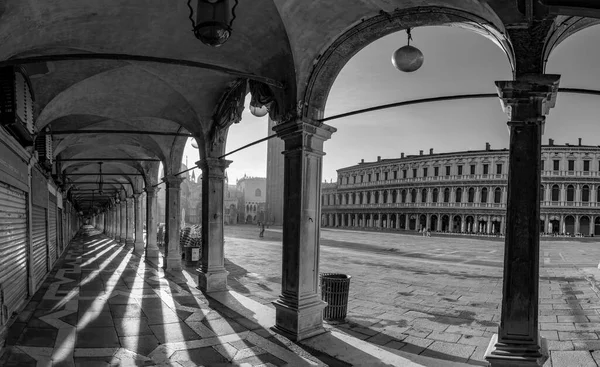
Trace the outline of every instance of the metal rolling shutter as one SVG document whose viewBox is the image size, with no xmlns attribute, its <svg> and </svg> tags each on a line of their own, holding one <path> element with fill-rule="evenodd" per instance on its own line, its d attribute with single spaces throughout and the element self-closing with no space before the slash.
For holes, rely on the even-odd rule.
<svg viewBox="0 0 600 367">
<path fill-rule="evenodd" d="M 58 217 L 57 215 L 58 236 L 58 240 L 60 252 L 59 251 L 59 256 L 63 253 L 64 249 L 64 241 L 63 236 L 64 232 L 63 227 L 63 211 L 61 208 L 57 208 Z"/>
<path fill-rule="evenodd" d="M 0 182 L 0 300 L 1 312 L 0 325 L 4 325 L 10 316 L 26 298 L 28 293 L 28 283 L 27 274 L 28 270 L 27 257 L 27 205 L 26 194 L 22 191 Z"/>
<path fill-rule="evenodd" d="M 44 277 L 48 270 L 47 258 L 46 227 L 46 210 L 45 208 L 34 205 L 32 211 L 32 221 L 33 263 L 33 267 L 35 290 L 39 288 L 40 283 Z"/>
<path fill-rule="evenodd" d="M 50 270 L 52 267 L 57 257 L 57 224 L 57 217 L 56 213 L 57 209 L 56 204 L 56 196 L 51 194 L 49 196 L 48 218 L 49 234 L 49 258 Z"/>
</svg>

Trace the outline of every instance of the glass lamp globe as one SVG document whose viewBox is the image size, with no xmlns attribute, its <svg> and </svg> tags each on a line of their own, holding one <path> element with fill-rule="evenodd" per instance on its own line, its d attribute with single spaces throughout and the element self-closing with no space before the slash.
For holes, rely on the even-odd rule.
<svg viewBox="0 0 600 367">
<path fill-rule="evenodd" d="M 392 58 L 392 62 L 395 67 L 399 70 L 405 72 L 413 72 L 419 69 L 422 65 L 424 61 L 424 56 L 422 52 L 417 48 L 409 45 L 407 45 L 400 48 L 393 53 Z"/>
<path fill-rule="evenodd" d="M 266 115 L 269 112 L 267 107 L 265 106 L 264 105 L 259 107 L 250 105 L 250 113 L 256 117 L 262 117 Z"/>
</svg>

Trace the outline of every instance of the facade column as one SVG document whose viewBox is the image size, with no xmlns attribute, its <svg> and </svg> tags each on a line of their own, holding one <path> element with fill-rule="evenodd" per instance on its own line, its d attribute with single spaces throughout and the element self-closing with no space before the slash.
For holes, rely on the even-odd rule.
<svg viewBox="0 0 600 367">
<path fill-rule="evenodd" d="M 225 181 L 225 170 L 232 161 L 214 158 L 207 158 L 196 163 L 202 171 L 202 254 L 200 267 L 198 270 L 198 284 L 200 289 L 206 292 L 225 291 L 227 288 L 227 277 L 228 273 L 225 269 L 224 264 L 224 242 L 223 221 Z M 314 221 L 319 224 L 320 213 L 314 216 Z M 318 193 L 316 197 L 318 200 Z"/>
<path fill-rule="evenodd" d="M 290 121 L 276 126 L 272 129 L 285 142 L 284 161 L 284 204 L 282 282 L 282 293 L 274 303 L 276 311 L 276 330 L 291 339 L 297 341 L 325 332 L 323 325 L 323 310 L 326 305 L 318 292 L 319 274 L 319 247 L 320 229 L 319 222 L 313 219 L 320 214 L 320 202 L 317 200 L 321 186 L 323 144 L 337 129 L 324 124 L 317 126 L 301 121 Z"/>
<path fill-rule="evenodd" d="M 437 227 L 437 231 L 441 232 L 442 230 L 442 214 L 438 213 L 437 216 L 438 216 Z"/>
<path fill-rule="evenodd" d="M 410 213 L 406 213 L 405 216 L 405 230 L 409 230 L 410 218 Z"/>
<path fill-rule="evenodd" d="M 126 199 L 124 199 L 120 201 L 120 221 L 119 225 L 120 233 L 120 244 L 125 246 L 126 242 L 126 222 L 127 218 L 126 213 Z"/>
<path fill-rule="evenodd" d="M 461 227 L 460 229 L 461 233 L 467 232 L 466 231 L 466 217 L 465 215 L 461 215 Z"/>
<path fill-rule="evenodd" d="M 590 220 L 589 231 L 588 235 L 592 236 L 594 234 L 595 222 L 595 216 L 590 215 Z"/>
<path fill-rule="evenodd" d="M 140 199 L 141 193 L 135 193 L 133 196 L 134 202 L 135 224 L 135 234 L 134 251 L 140 255 L 144 253 L 143 227 L 142 214 L 142 202 Z"/>
<path fill-rule="evenodd" d="M 431 222 L 430 224 L 431 215 L 430 214 L 426 214 L 426 224 L 425 228 L 428 229 L 430 229 Z"/>
<path fill-rule="evenodd" d="M 400 230 L 399 229 L 401 228 L 400 223 L 400 215 L 401 215 L 400 213 L 396 213 L 396 229 Z"/>
<path fill-rule="evenodd" d="M 577 234 L 580 233 L 580 215 L 573 215 L 575 220 L 574 227 L 575 227 L 574 230 L 575 233 L 573 234 Z"/>
<path fill-rule="evenodd" d="M 567 199 L 566 194 L 566 188 L 565 184 L 561 184 L 560 187 L 560 198 L 561 206 L 565 206 L 566 200 Z"/>
<path fill-rule="evenodd" d="M 552 232 L 549 229 L 549 214 L 546 214 L 544 217 L 544 232 L 547 233 Z"/>
<path fill-rule="evenodd" d="M 502 310 L 498 334 L 493 336 L 485 355 L 491 367 L 504 366 L 542 366 L 548 357 L 547 345 L 538 330 L 539 280 L 539 238 L 541 166 L 541 141 L 545 116 L 554 105 L 560 75 L 527 75 L 516 81 L 501 81 L 496 83 L 503 106 L 509 117 L 508 125 L 510 130 L 508 178 L 508 195 L 506 215 L 507 219 L 503 276 Z"/>
<path fill-rule="evenodd" d="M 560 217 L 560 229 L 559 231 L 561 234 L 566 232 L 565 224 L 564 215 L 561 214 Z"/>
<path fill-rule="evenodd" d="M 134 198 L 129 196 L 126 200 L 126 244 L 133 246 L 134 244 L 134 223 L 135 225 L 134 218 Z"/>
<path fill-rule="evenodd" d="M 146 258 L 154 259 L 158 260 L 159 252 L 157 244 L 157 202 L 156 195 L 160 189 L 156 187 L 146 187 L 146 224 L 147 231 L 146 246 Z"/>
<path fill-rule="evenodd" d="M 185 179 L 174 175 L 163 177 L 167 185 L 166 194 L 166 227 L 165 242 L 164 265 L 164 269 L 177 270 L 181 270 L 180 230 L 181 223 L 180 190 L 180 184 Z"/>
</svg>

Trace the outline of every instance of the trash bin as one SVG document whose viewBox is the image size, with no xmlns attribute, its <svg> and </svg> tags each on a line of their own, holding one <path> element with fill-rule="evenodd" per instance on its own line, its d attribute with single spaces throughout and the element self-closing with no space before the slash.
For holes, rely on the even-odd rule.
<svg viewBox="0 0 600 367">
<path fill-rule="evenodd" d="M 344 320 L 347 314 L 349 288 L 351 276 L 346 274 L 324 273 L 321 276 L 321 286 L 322 300 L 328 303 L 323 312 L 323 318 L 326 320 Z"/>
</svg>

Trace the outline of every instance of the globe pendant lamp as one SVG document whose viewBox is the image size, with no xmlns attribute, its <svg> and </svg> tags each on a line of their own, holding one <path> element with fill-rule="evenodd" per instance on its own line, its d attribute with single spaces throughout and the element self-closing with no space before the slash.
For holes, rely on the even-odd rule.
<svg viewBox="0 0 600 367">
<path fill-rule="evenodd" d="M 412 40 L 411 31 L 409 27 L 406 31 L 407 32 L 408 44 L 400 48 L 393 53 L 392 58 L 392 62 L 395 67 L 399 70 L 405 72 L 413 72 L 419 69 L 422 65 L 424 61 L 424 56 L 422 52 L 417 48 L 410 45 L 410 41 Z"/>
<path fill-rule="evenodd" d="M 236 16 L 235 9 L 238 4 L 238 0 L 197 0 L 196 17 L 194 21 L 194 10 L 190 4 L 192 0 L 188 0 L 187 4 L 190 10 L 190 14 L 189 18 L 192 23 L 194 35 L 204 44 L 214 47 L 218 47 L 225 43 L 231 35 L 233 22 Z M 230 5 L 233 1 L 233 6 Z"/>
<path fill-rule="evenodd" d="M 250 111 L 253 116 L 258 117 L 264 117 L 269 111 L 267 107 L 268 106 L 255 106 L 251 105 L 250 107 Z"/>
</svg>

